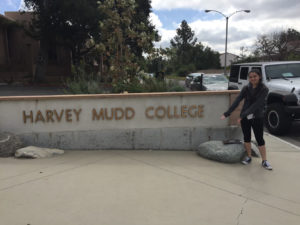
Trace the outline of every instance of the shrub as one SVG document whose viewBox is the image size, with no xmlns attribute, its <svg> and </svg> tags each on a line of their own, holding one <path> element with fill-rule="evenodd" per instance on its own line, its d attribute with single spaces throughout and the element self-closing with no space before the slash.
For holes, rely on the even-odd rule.
<svg viewBox="0 0 300 225">
<path fill-rule="evenodd" d="M 64 90 L 65 93 L 70 94 L 100 94 L 104 92 L 99 83 L 97 80 L 90 79 L 87 77 L 77 77 L 73 79 L 68 79 L 65 84 L 66 86 L 66 88 Z"/>
<path fill-rule="evenodd" d="M 86 73 L 84 68 L 84 63 L 77 67 L 78 68 L 73 67 L 72 70 L 73 77 L 66 80 L 65 83 L 66 88 L 64 90 L 65 93 L 70 94 L 100 94 L 104 92 L 100 85 L 100 82 L 95 75 Z"/>
<path fill-rule="evenodd" d="M 130 93 L 152 92 L 178 92 L 185 91 L 184 87 L 180 86 L 178 81 L 174 81 L 170 80 L 166 81 L 167 80 L 159 80 L 154 78 L 148 77 L 150 78 L 144 77 L 142 79 L 138 79 L 132 82 L 128 83 L 120 83 L 116 86 L 113 89 L 115 93 L 118 93 L 126 91 Z"/>
</svg>

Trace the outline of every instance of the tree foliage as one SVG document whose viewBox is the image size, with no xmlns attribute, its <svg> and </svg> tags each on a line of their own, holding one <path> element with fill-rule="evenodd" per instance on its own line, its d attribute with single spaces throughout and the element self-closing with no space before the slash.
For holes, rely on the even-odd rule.
<svg viewBox="0 0 300 225">
<path fill-rule="evenodd" d="M 132 81 L 138 72 L 139 68 L 139 63 L 143 58 L 143 53 L 152 51 L 153 45 L 153 41 L 157 39 L 157 32 L 149 21 L 150 8 L 150 4 L 146 4 L 146 9 L 142 3 L 149 3 L 148 0 L 141 1 L 130 0 L 126 1 L 122 0 L 105 0 L 98 7 L 99 12 L 104 18 L 98 23 L 102 32 L 100 40 L 96 44 L 97 47 L 94 53 L 98 56 L 100 67 L 101 75 L 112 80 L 114 84 L 121 82 L 128 82 Z M 139 8 L 138 13 L 136 13 L 138 8 Z"/>
<path fill-rule="evenodd" d="M 86 40 L 92 38 L 96 40 L 100 38 L 100 29 L 98 23 L 102 18 L 102 15 L 98 13 L 97 9 L 98 5 L 98 0 L 80 0 L 76 1 L 70 0 L 24 0 L 26 7 L 33 10 L 34 18 L 32 22 L 33 33 L 37 39 L 50 43 L 60 44 L 61 45 L 66 46 L 72 51 L 73 61 L 79 61 L 79 58 L 87 52 L 86 45 Z"/>
<path fill-rule="evenodd" d="M 215 51 L 208 47 L 204 46 L 201 42 L 197 42 L 197 38 L 195 38 L 195 33 L 190 27 L 184 19 L 180 26 L 176 31 L 176 35 L 170 42 L 170 48 L 159 49 L 152 54 L 148 56 L 148 67 L 150 72 L 156 72 L 161 71 L 165 72 L 169 74 L 174 73 L 180 76 L 185 76 L 189 73 L 199 70 L 208 69 L 214 68 L 215 69 L 220 67 L 219 57 L 219 53 Z"/>
<path fill-rule="evenodd" d="M 85 47 L 86 40 L 92 38 L 97 40 L 100 36 L 100 32 L 98 24 L 99 20 L 101 20 L 101 14 L 97 12 L 98 0 L 80 0 L 76 1 L 70 0 L 24 0 L 26 8 L 32 10 L 33 18 L 31 28 L 31 35 L 40 41 L 40 47 L 36 70 L 35 73 L 35 77 L 38 81 L 42 81 L 44 79 L 48 63 L 48 52 L 53 46 L 60 45 L 69 49 L 72 53 L 73 63 L 78 64 L 81 57 L 91 49 Z"/>
<path fill-rule="evenodd" d="M 153 48 L 153 41 L 160 39 L 154 26 L 150 23 L 149 18 L 151 10 L 151 0 L 145 0 L 75 0 L 25 0 L 25 4 L 27 8 L 32 10 L 34 17 L 32 25 L 32 34 L 36 39 L 40 40 L 40 60 L 37 65 L 36 77 L 44 78 L 48 58 L 47 54 L 52 45 L 61 45 L 67 47 L 72 53 L 72 57 L 74 65 L 79 65 L 80 60 L 84 58 L 92 66 L 97 62 L 102 73 L 111 74 L 114 79 L 124 79 L 129 74 L 134 75 L 138 69 L 137 62 L 143 58 L 143 52 L 150 52 Z"/>
<path fill-rule="evenodd" d="M 299 52 L 300 44 L 300 33 L 296 30 L 290 28 L 285 31 L 275 32 L 271 34 L 265 34 L 258 36 L 257 41 L 256 39 L 254 54 L 264 60 L 288 60 L 298 55 L 299 58 L 300 54 Z"/>
<path fill-rule="evenodd" d="M 132 38 L 127 40 L 126 43 L 130 45 L 131 49 L 136 56 L 142 58 L 143 53 L 150 53 L 153 49 L 153 41 L 159 41 L 160 39 L 160 35 L 159 37 L 158 32 L 153 24 L 151 24 L 149 17 L 150 17 L 151 9 L 151 0 L 135 0 L 135 12 L 133 15 L 131 23 L 136 25 L 135 29 L 137 33 L 140 33 L 145 34 L 149 37 L 146 45 L 144 46 L 139 45 L 136 43 L 139 43 L 138 38 L 132 39 Z"/>
<path fill-rule="evenodd" d="M 170 42 L 171 46 L 176 49 L 177 60 L 179 62 L 177 63 L 188 64 L 193 56 L 192 55 L 193 48 L 197 42 L 197 38 L 194 37 L 194 33 L 185 20 L 184 19 L 181 23 L 180 27 L 176 29 L 176 35 Z"/>
</svg>

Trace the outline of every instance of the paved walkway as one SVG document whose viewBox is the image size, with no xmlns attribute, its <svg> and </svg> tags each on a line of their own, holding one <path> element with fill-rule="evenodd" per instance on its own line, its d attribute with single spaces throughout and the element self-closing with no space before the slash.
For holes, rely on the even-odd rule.
<svg viewBox="0 0 300 225">
<path fill-rule="evenodd" d="M 300 149 L 282 142 L 275 138 L 266 135 L 269 159 L 274 167 L 274 171 L 266 171 L 260 165 L 260 159 L 254 159 L 251 165 L 245 166 L 238 164 L 223 164 L 201 158 L 195 152 L 183 151 L 68 151 L 65 155 L 48 159 L 30 160 L 20 160 L 12 158 L 0 158 L 0 225 L 7 225 L 153 225 L 252 225 L 256 224 L 273 225 L 300 225 Z"/>
</svg>

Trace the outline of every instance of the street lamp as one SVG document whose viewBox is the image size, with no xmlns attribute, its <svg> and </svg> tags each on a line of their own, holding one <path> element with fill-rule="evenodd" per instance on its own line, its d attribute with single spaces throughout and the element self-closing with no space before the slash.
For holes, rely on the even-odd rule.
<svg viewBox="0 0 300 225">
<path fill-rule="evenodd" d="M 226 18 L 226 30 L 225 47 L 225 56 L 224 71 L 224 75 L 227 75 L 226 69 L 227 65 L 227 47 L 228 31 L 228 19 L 235 14 L 241 12 L 250 13 L 250 10 L 239 10 L 234 12 L 228 16 L 227 16 L 221 12 L 216 10 L 205 10 L 205 13 L 208 13 L 214 11 L 212 12 L 216 12 L 220 14 L 224 17 Z"/>
</svg>

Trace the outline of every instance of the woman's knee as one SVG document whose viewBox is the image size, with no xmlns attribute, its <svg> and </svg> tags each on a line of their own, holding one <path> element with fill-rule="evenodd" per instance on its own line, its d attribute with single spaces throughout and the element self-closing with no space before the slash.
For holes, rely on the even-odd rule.
<svg viewBox="0 0 300 225">
<path fill-rule="evenodd" d="M 251 141 L 251 136 L 246 135 L 248 136 L 244 135 L 244 143 L 250 143 Z"/>
<path fill-rule="evenodd" d="M 256 140 L 259 147 L 260 146 L 264 146 L 265 144 L 265 142 L 263 138 Z"/>
</svg>

